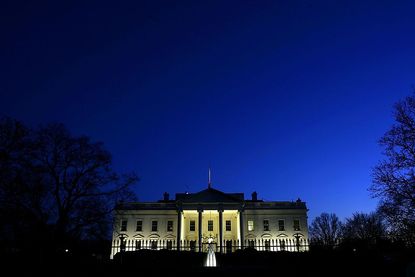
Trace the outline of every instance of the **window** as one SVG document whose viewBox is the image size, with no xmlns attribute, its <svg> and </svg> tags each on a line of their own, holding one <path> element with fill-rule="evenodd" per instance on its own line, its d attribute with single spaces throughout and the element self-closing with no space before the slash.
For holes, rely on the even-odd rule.
<svg viewBox="0 0 415 277">
<path fill-rule="evenodd" d="M 285 229 L 284 222 L 285 224 L 284 220 L 278 220 L 278 230 L 280 231 L 284 231 Z"/>
<path fill-rule="evenodd" d="M 279 242 L 280 246 L 280 250 L 285 250 L 285 241 L 284 240 L 280 240 Z"/>
<path fill-rule="evenodd" d="M 250 220 L 248 220 L 248 231 L 254 231 L 254 221 Z"/>
<path fill-rule="evenodd" d="M 267 220 L 263 220 L 263 230 L 265 231 L 269 231 L 269 221 Z"/>
<path fill-rule="evenodd" d="M 171 220 L 167 221 L 167 230 L 168 232 L 172 232 L 173 230 L 173 221 L 169 221 Z"/>
<path fill-rule="evenodd" d="M 157 250 L 157 242 L 158 241 L 154 240 L 152 241 L 151 242 L 151 249 L 153 250 Z"/>
<path fill-rule="evenodd" d="M 208 220 L 208 231 L 213 231 L 213 220 Z"/>
<path fill-rule="evenodd" d="M 295 237 L 296 241 L 295 239 L 296 243 L 295 246 L 296 244 L 296 250 L 299 251 L 300 249 L 300 237 L 298 236 Z"/>
<path fill-rule="evenodd" d="M 135 246 L 135 250 L 140 250 L 141 248 L 141 240 L 136 240 Z"/>
<path fill-rule="evenodd" d="M 192 220 L 191 219 L 189 227 L 190 229 L 189 230 L 191 231 L 195 231 L 195 222 L 196 221 Z"/>
<path fill-rule="evenodd" d="M 270 240 L 265 240 L 265 251 L 270 251 Z"/>
<path fill-rule="evenodd" d="M 121 227 L 120 231 L 127 231 L 127 223 L 128 221 L 126 220 L 122 220 L 121 223 Z"/>
<path fill-rule="evenodd" d="M 152 221 L 152 232 L 157 232 L 158 228 L 158 221 Z"/>
<path fill-rule="evenodd" d="M 141 232 L 142 230 L 142 220 L 137 220 L 136 225 L 136 230 L 137 232 Z"/>
<path fill-rule="evenodd" d="M 168 241 L 167 242 L 167 248 L 166 246 L 167 250 L 172 250 L 173 247 L 171 246 L 173 245 L 171 240 L 170 240 Z"/>
<path fill-rule="evenodd" d="M 232 251 L 232 240 L 227 240 L 226 243 L 226 253 L 231 253 Z"/>
<path fill-rule="evenodd" d="M 298 220 L 294 220 L 294 231 L 300 231 L 300 221 Z"/>
<path fill-rule="evenodd" d="M 249 240 L 248 243 L 248 247 L 251 248 L 255 248 L 255 240 Z"/>
<path fill-rule="evenodd" d="M 123 238 L 121 239 L 120 240 L 120 251 L 123 251 L 121 252 L 125 251 L 126 247 L 126 242 Z"/>
<path fill-rule="evenodd" d="M 195 251 L 196 249 L 196 241 L 192 240 L 191 242 L 190 240 L 190 251 Z"/>
<path fill-rule="evenodd" d="M 226 220 L 226 229 L 224 230 L 228 231 L 231 231 L 231 220 Z"/>
</svg>

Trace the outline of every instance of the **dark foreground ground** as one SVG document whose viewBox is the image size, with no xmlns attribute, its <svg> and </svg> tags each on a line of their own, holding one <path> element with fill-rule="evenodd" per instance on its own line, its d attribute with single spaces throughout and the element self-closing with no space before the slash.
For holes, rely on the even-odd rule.
<svg viewBox="0 0 415 277">
<path fill-rule="evenodd" d="M 137 252 L 126 252 L 112 260 L 94 257 L 75 256 L 70 254 L 56 255 L 40 260 L 39 257 L 27 258 L 9 256 L 3 257 L 4 270 L 8 270 L 15 276 L 133 276 L 212 276 L 216 277 L 225 276 L 291 276 L 398 276 L 415 276 L 415 254 L 411 251 L 400 251 L 386 255 L 368 251 L 364 252 L 354 251 L 312 251 L 304 253 L 242 251 L 231 254 L 217 255 L 218 267 L 214 268 L 206 268 L 202 266 L 205 254 L 186 252 L 141 250 Z"/>
</svg>

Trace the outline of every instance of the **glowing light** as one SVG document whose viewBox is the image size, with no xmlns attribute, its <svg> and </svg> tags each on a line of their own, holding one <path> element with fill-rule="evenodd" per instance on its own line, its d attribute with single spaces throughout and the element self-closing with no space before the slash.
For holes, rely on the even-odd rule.
<svg viewBox="0 0 415 277">
<path fill-rule="evenodd" d="M 214 238 L 210 237 L 208 239 L 208 250 L 205 262 L 205 267 L 216 267 L 216 258 L 215 253 L 213 249 L 213 243 L 212 245 L 213 239 Z"/>
</svg>

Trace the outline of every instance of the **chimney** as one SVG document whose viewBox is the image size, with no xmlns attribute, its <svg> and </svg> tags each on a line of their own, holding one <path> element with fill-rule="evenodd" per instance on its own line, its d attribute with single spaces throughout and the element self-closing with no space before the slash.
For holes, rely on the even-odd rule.
<svg viewBox="0 0 415 277">
<path fill-rule="evenodd" d="M 257 193 L 255 190 L 252 194 L 252 201 L 257 201 Z"/>
<path fill-rule="evenodd" d="M 163 196 L 164 200 L 165 201 L 169 201 L 169 194 L 170 193 L 164 192 Z"/>
</svg>

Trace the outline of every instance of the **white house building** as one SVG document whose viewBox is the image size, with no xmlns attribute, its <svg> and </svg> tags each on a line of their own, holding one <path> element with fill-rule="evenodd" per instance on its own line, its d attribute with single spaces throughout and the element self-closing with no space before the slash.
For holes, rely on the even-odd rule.
<svg viewBox="0 0 415 277">
<path fill-rule="evenodd" d="M 307 208 L 306 203 L 300 200 L 294 201 L 267 201 L 259 200 L 256 192 L 252 193 L 252 199 L 245 199 L 244 193 L 226 193 L 212 188 L 209 181 L 208 188 L 196 193 L 176 193 L 175 199 L 170 199 L 168 193 L 164 193 L 163 199 L 156 202 L 140 202 L 120 204 L 116 207 L 113 232 L 111 258 L 120 251 L 134 251 L 142 249 L 164 249 L 186 251 L 206 251 L 208 238 L 214 243 L 216 252 L 227 253 L 232 252 L 238 249 L 254 248 L 260 251 L 304 251 L 308 250 Z"/>
</svg>

